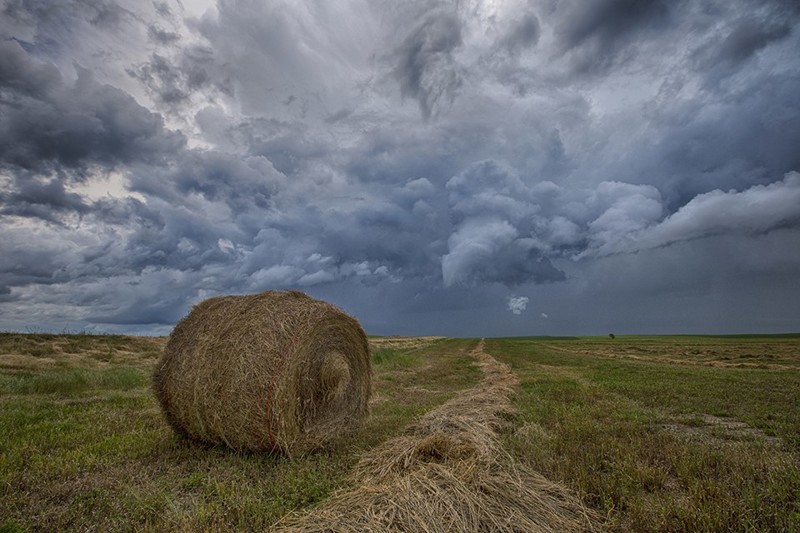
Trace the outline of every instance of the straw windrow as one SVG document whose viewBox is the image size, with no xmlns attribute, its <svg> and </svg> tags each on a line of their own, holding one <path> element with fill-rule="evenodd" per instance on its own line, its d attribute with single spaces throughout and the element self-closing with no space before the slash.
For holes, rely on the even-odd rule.
<svg viewBox="0 0 800 533">
<path fill-rule="evenodd" d="M 286 453 L 300 452 L 318 447 L 361 426 L 366 415 L 370 388 L 369 350 L 365 334 L 357 321 L 330 304 L 311 298 L 300 292 L 268 292 L 260 294 L 211 298 L 199 304 L 174 328 L 154 375 L 154 387 L 166 418 L 176 431 L 201 441 L 254 451 L 280 450 Z"/>
<path fill-rule="evenodd" d="M 286 517 L 280 525 L 280 530 L 300 533 L 321 532 L 460 532 L 464 531 L 521 532 L 599 531 L 599 519 L 566 489 L 518 463 L 502 448 L 498 433 L 514 410 L 509 399 L 517 380 L 508 367 L 484 353 L 482 342 L 472 353 L 483 370 L 484 378 L 477 386 L 459 395 L 427 414 L 407 429 L 404 435 L 390 440 L 365 455 L 355 468 L 350 481 L 354 488 L 337 492 L 308 514 Z"/>
</svg>

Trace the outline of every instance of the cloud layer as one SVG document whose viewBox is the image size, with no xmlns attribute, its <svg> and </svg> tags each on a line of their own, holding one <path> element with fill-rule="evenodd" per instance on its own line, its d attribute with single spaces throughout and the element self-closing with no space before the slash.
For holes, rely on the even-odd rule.
<svg viewBox="0 0 800 533">
<path fill-rule="evenodd" d="M 508 299 L 508 310 L 512 312 L 513 314 L 518 315 L 522 314 L 526 310 L 529 299 L 528 297 L 524 297 L 510 296 Z"/>
<path fill-rule="evenodd" d="M 783 331 L 800 329 L 796 276 L 800 273 L 800 63 L 800 12 L 791 2 L 625 2 L 453 1 L 371 2 L 352 0 L 335 3 L 232 0 L 189 3 L 69 0 L 52 10 L 47 2 L 5 2 L 0 25 L 0 327 L 15 329 L 78 329 L 164 333 L 198 300 L 216 294 L 297 288 L 331 300 L 358 316 L 371 332 L 470 335 L 647 331 Z M 515 321 L 533 298 L 551 318 L 535 326 Z"/>
</svg>

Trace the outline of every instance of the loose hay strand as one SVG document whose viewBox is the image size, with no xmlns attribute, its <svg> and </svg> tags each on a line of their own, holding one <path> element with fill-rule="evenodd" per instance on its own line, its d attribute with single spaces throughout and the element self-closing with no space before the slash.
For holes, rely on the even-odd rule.
<svg viewBox="0 0 800 533">
<path fill-rule="evenodd" d="M 167 420 L 177 432 L 208 443 L 225 444 L 235 449 L 297 453 L 320 447 L 337 437 L 357 430 L 365 419 L 370 391 L 370 360 L 366 335 L 356 320 L 332 305 L 296 291 L 285 292 L 267 291 L 260 294 L 211 298 L 197 305 L 174 329 L 154 374 L 154 388 Z"/>
<path fill-rule="evenodd" d="M 485 375 L 477 386 L 462 393 L 427 414 L 407 428 L 404 435 L 390 440 L 363 456 L 351 475 L 352 489 L 337 492 L 308 514 L 287 516 L 278 524 L 279 530 L 298 533 L 323 532 L 425 532 L 436 533 L 470 531 L 529 532 L 599 531 L 601 520 L 566 489 L 517 462 L 503 449 L 498 432 L 507 424 L 507 417 L 515 411 L 509 399 L 518 381 L 509 368 L 484 352 L 482 341 L 472 353 Z"/>
</svg>

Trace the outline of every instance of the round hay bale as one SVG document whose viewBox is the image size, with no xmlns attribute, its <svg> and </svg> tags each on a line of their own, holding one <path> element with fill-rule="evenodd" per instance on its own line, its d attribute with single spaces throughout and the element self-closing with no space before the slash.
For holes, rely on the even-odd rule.
<svg viewBox="0 0 800 533">
<path fill-rule="evenodd" d="M 203 301 L 175 326 L 154 373 L 154 388 L 168 422 L 177 432 L 207 443 L 225 444 L 235 449 L 258 451 L 280 451 L 290 454 L 317 448 L 360 427 L 365 419 L 370 391 L 370 358 L 366 336 L 358 321 L 332 305 L 296 291 L 282 292 L 269 291 L 253 295 L 216 297 Z"/>
</svg>

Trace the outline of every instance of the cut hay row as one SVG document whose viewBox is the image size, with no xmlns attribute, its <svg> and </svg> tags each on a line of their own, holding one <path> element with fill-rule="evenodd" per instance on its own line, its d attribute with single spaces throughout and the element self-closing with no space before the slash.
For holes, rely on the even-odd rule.
<svg viewBox="0 0 800 533">
<path fill-rule="evenodd" d="M 464 531 L 537 532 L 593 531 L 600 530 L 598 518 L 563 487 L 518 463 L 503 449 L 498 433 L 514 413 L 510 398 L 518 381 L 509 368 L 484 352 L 482 341 L 470 354 L 476 358 L 484 376 L 479 384 L 431 411 L 409 427 L 402 436 L 390 440 L 365 455 L 355 468 L 350 481 L 354 488 L 337 492 L 308 514 L 285 517 L 278 530 L 302 533 L 311 532 L 459 532 Z"/>
<path fill-rule="evenodd" d="M 410 349 L 421 348 L 429 345 L 434 342 L 446 338 L 437 336 L 415 337 L 408 337 L 391 336 L 387 337 L 374 337 L 369 339 L 370 346 L 373 350 L 378 349 Z"/>
<path fill-rule="evenodd" d="M 788 342 L 780 342 L 760 343 L 756 342 L 740 343 L 722 342 L 718 343 L 704 342 L 694 344 L 690 342 L 672 339 L 669 347 L 657 344 L 643 347 L 641 343 L 627 344 L 624 340 L 620 340 L 611 345 L 606 341 L 585 342 L 577 345 L 558 346 L 551 343 L 539 343 L 539 345 L 550 350 L 582 356 L 600 357 L 608 359 L 621 359 L 642 362 L 649 362 L 721 368 L 742 368 L 793 371 L 798 370 L 798 361 L 794 356 L 796 352 L 796 346 Z"/>
</svg>

